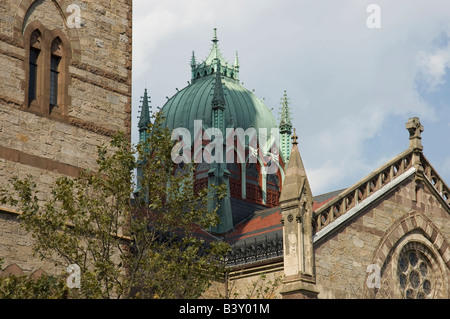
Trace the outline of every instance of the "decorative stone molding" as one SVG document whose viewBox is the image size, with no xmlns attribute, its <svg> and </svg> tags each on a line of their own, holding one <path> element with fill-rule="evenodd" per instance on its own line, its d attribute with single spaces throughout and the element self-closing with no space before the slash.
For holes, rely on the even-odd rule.
<svg viewBox="0 0 450 319">
<path fill-rule="evenodd" d="M 81 48 L 77 30 L 74 28 L 67 28 L 67 20 L 70 16 L 71 12 L 67 10 L 68 6 L 65 0 L 53 0 L 52 2 L 55 4 L 63 19 L 67 29 L 69 41 L 73 51 L 72 56 L 73 59 L 79 61 L 81 60 Z M 40 0 L 22 0 L 19 5 L 15 18 L 14 23 L 14 39 L 24 39 L 22 38 L 24 31 L 24 25 L 25 19 L 29 9 L 34 3 Z"/>
<path fill-rule="evenodd" d="M 313 213 L 313 221 L 314 233 L 318 232 L 331 223 L 337 218 L 345 214 L 351 209 L 358 205 L 407 171 L 412 167 L 412 150 L 409 149 L 400 155 L 366 177 L 359 182 L 348 188 L 340 194 Z"/>
<path fill-rule="evenodd" d="M 373 255 L 372 263 L 379 266 L 381 270 L 381 285 L 380 289 L 376 289 L 370 294 L 367 292 L 371 289 L 365 286 L 366 295 L 371 295 L 383 297 L 405 298 L 405 292 L 400 290 L 401 284 L 398 277 L 399 271 L 399 266 L 398 261 L 402 253 L 407 250 L 416 251 L 426 259 L 433 271 L 433 292 L 426 298 L 448 298 L 449 280 L 448 270 L 450 269 L 450 245 L 432 221 L 423 214 L 417 211 L 412 211 L 411 213 L 398 220 L 386 231 Z"/>
<path fill-rule="evenodd" d="M 263 260 L 265 261 L 283 256 L 283 239 L 276 234 L 275 237 L 268 239 L 267 237 L 263 240 L 257 241 L 255 237 L 254 242 L 248 242 L 244 241 L 244 244 L 232 246 L 231 251 L 227 257 L 226 260 L 227 265 L 232 266 L 242 265 L 251 263 L 255 263 Z"/>
<path fill-rule="evenodd" d="M 421 183 L 427 179 L 441 197 L 446 208 L 450 210 L 450 188 L 445 184 L 443 180 L 437 173 L 422 153 L 421 134 L 423 128 L 418 118 L 412 118 L 407 122 L 406 127 L 410 134 L 410 147 L 405 151 L 357 183 L 348 188 L 339 195 L 315 211 L 313 215 L 313 221 L 314 233 L 318 232 L 331 223 L 337 218 L 345 214 L 357 205 L 370 197 L 384 187 L 401 176 L 410 169 L 414 167 L 417 187 L 421 187 Z"/>
<path fill-rule="evenodd" d="M 0 277 L 15 276 L 28 276 L 33 279 L 37 279 L 46 274 L 47 273 L 40 268 L 39 268 L 28 274 L 19 266 L 15 263 L 8 265 L 5 269 L 1 270 L 0 271 Z"/>
</svg>

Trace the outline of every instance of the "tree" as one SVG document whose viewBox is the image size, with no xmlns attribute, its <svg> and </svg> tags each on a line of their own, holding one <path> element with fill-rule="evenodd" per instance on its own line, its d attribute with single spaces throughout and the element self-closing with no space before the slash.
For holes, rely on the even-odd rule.
<svg viewBox="0 0 450 319">
<path fill-rule="evenodd" d="M 196 298 L 208 287 L 211 282 L 223 273 L 224 265 L 222 261 L 229 249 L 227 244 L 217 241 L 205 241 L 199 234 L 218 223 L 217 208 L 213 211 L 207 210 L 210 196 L 225 196 L 224 185 L 195 192 L 193 188 L 194 164 L 186 164 L 174 174 L 174 164 L 170 155 L 175 141 L 171 141 L 170 130 L 162 126 L 162 116 L 157 114 L 148 129 L 148 139 L 134 148 L 121 132 L 113 136 L 109 147 L 104 145 L 98 147 L 98 171 L 85 170 L 76 178 L 62 177 L 56 180 L 49 198 L 39 199 L 36 184 L 30 175 L 24 179 L 12 178 L 13 191 L 4 192 L 1 201 L 17 207 L 21 212 L 21 223 L 35 238 L 33 252 L 42 258 L 49 258 L 64 269 L 69 265 L 79 265 L 81 277 L 81 288 L 69 290 L 69 298 Z M 134 195 L 136 183 L 132 176 L 138 164 L 142 172 L 139 182 L 140 192 Z"/>
<path fill-rule="evenodd" d="M 68 288 L 62 279 L 58 277 L 44 274 L 38 278 L 31 278 L 27 276 L 15 276 L 15 275 L 0 277 L 0 299 L 65 299 L 68 293 Z"/>
</svg>

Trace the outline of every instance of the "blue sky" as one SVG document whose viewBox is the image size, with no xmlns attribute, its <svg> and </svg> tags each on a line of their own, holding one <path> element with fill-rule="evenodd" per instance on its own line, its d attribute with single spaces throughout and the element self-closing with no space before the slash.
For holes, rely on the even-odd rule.
<svg viewBox="0 0 450 319">
<path fill-rule="evenodd" d="M 418 116 L 424 127 L 422 137 L 425 155 L 446 183 L 450 183 L 450 0 L 351 1 L 347 0 L 212 0 L 134 0 L 133 43 L 133 141 L 137 140 L 136 130 L 139 102 L 145 87 L 149 91 L 152 107 L 163 106 L 167 99 L 186 86 L 191 77 L 189 63 L 193 49 L 199 62 L 208 56 L 211 46 L 213 28 L 217 28 L 220 50 L 230 63 L 234 62 L 235 51 L 239 52 L 240 80 L 272 109 L 276 120 L 284 90 L 290 99 L 293 122 L 299 136 L 299 147 L 312 189 L 315 195 L 350 186 L 407 148 L 409 142 L 405 124 L 410 117 Z M 372 12 L 367 12 L 367 7 L 373 3 L 380 7 L 380 28 L 368 28 L 367 21 Z"/>
</svg>

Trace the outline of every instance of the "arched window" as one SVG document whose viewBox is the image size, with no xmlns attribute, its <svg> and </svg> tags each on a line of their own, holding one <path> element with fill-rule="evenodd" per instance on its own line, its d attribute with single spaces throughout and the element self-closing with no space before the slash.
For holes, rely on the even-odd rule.
<svg viewBox="0 0 450 319">
<path fill-rule="evenodd" d="M 397 261 L 398 265 L 397 268 L 398 284 L 403 298 L 410 299 L 424 299 L 433 298 L 436 292 L 436 287 L 439 283 L 437 282 L 434 274 L 437 270 L 433 263 L 432 253 L 422 244 L 415 242 L 409 242 L 402 250 Z"/>
<path fill-rule="evenodd" d="M 59 73 L 60 75 L 60 65 L 62 57 L 62 47 L 61 49 L 62 44 L 60 39 L 56 38 L 53 42 L 51 48 L 51 52 L 50 75 L 50 80 L 49 101 L 50 113 L 52 112 L 53 108 L 58 107 L 58 101 L 59 103 L 58 94 L 58 88 L 60 84 Z"/>
<path fill-rule="evenodd" d="M 30 39 L 29 58 L 29 65 L 28 88 L 28 106 L 37 99 L 38 71 L 40 62 L 41 48 L 41 35 L 39 31 L 35 30 L 31 35 Z"/>
<path fill-rule="evenodd" d="M 68 87 L 70 80 L 69 68 L 71 56 L 71 51 L 70 44 L 62 30 L 57 28 L 51 31 L 47 29 L 38 21 L 30 23 L 24 33 L 25 43 L 25 47 L 28 48 L 26 64 L 24 66 L 26 73 L 26 79 L 24 88 L 27 93 L 24 105 L 24 109 L 40 115 L 54 117 L 60 119 L 67 117 L 67 110 L 70 103 L 70 98 L 68 94 Z"/>
</svg>

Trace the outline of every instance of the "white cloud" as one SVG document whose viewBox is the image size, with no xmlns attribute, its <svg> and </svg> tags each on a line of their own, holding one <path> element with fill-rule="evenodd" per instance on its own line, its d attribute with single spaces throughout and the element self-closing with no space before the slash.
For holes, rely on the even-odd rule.
<svg viewBox="0 0 450 319">
<path fill-rule="evenodd" d="M 428 85 L 428 90 L 432 91 L 437 89 L 441 85 L 444 83 L 444 77 L 446 74 L 447 70 L 450 66 L 450 47 L 446 47 L 448 48 L 438 50 L 438 52 L 434 53 L 430 53 L 420 52 L 418 57 L 422 75 L 424 79 Z"/>
</svg>

